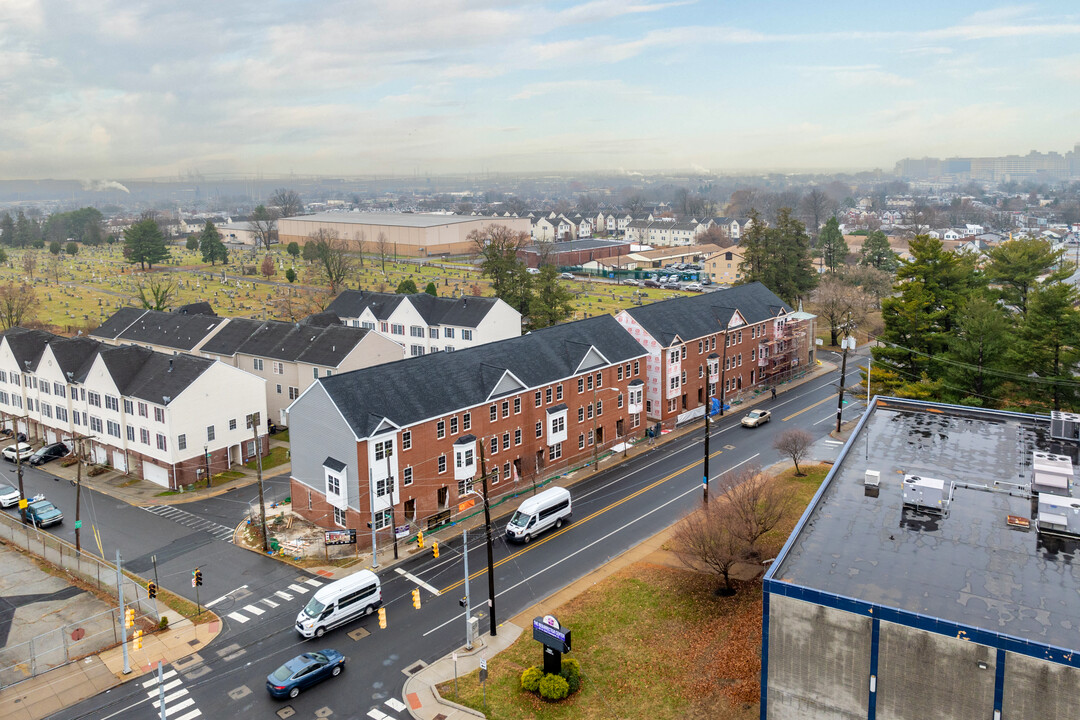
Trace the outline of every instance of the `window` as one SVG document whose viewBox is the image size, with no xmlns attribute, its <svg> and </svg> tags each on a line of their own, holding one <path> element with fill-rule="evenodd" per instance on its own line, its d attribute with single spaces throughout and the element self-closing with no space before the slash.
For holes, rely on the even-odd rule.
<svg viewBox="0 0 1080 720">
<path fill-rule="evenodd" d="M 392 494 L 393 488 L 393 477 L 376 478 L 376 497 L 384 497 Z"/>
<path fill-rule="evenodd" d="M 462 329 L 462 339 L 466 341 L 472 341 L 472 330 L 466 329 Z"/>
<path fill-rule="evenodd" d="M 449 345 L 444 347 L 445 352 L 454 352 L 455 348 L 452 346 L 450 346 Z"/>
<path fill-rule="evenodd" d="M 215 425 L 211 425 L 206 427 L 206 433 L 207 441 L 215 441 Z"/>
<path fill-rule="evenodd" d="M 165 423 L 165 416 L 164 409 L 160 407 L 155 407 L 154 410 L 155 421 L 161 423 Z"/>
<path fill-rule="evenodd" d="M 551 419 L 551 434 L 557 434 L 565 431 L 565 417 L 563 414 L 559 414 Z"/>
<path fill-rule="evenodd" d="M 396 335 L 404 335 L 404 325 L 400 324 L 391 324 L 391 334 Z"/>
<path fill-rule="evenodd" d="M 579 377 L 577 383 L 578 387 L 578 388 L 577 392 L 580 394 L 584 392 L 584 379 Z"/>
<path fill-rule="evenodd" d="M 128 425 L 126 427 L 126 434 L 128 442 L 135 442 L 135 430 L 134 426 Z M 184 449 L 185 445 L 180 448 Z M 181 439 L 185 436 L 181 435 Z"/>
<path fill-rule="evenodd" d="M 15 386 L 20 386 L 21 382 L 21 376 L 15 373 L 11 373 L 11 381 Z"/>
<path fill-rule="evenodd" d="M 367 321 L 362 321 L 358 324 L 361 328 L 369 330 L 375 330 L 375 323 Z"/>
<path fill-rule="evenodd" d="M 738 330 L 736 336 L 736 343 L 741 343 L 742 341 L 742 330 Z"/>
<path fill-rule="evenodd" d="M 158 450 L 165 451 L 167 450 L 167 445 L 166 438 L 164 434 L 158 433 L 156 436 L 156 446 Z"/>
<path fill-rule="evenodd" d="M 282 385 L 280 384 L 276 384 L 276 394 L 282 394 Z"/>
<path fill-rule="evenodd" d="M 594 408 L 592 404 L 590 403 L 587 407 L 587 413 L 586 411 L 587 418 L 592 419 L 594 414 Z"/>
<path fill-rule="evenodd" d="M 443 439 L 445 436 L 445 420 L 439 420 L 436 425 L 436 431 L 437 439 Z"/>
<path fill-rule="evenodd" d="M 313 377 L 314 379 L 318 379 L 319 375 L 319 371 L 317 367 L 313 367 Z"/>
<path fill-rule="evenodd" d="M 593 377 L 594 376 L 590 375 L 586 377 L 586 389 L 591 391 L 592 389 L 593 391 Z"/>
<path fill-rule="evenodd" d="M 40 409 L 42 416 L 51 419 L 52 415 L 52 406 L 48 404 L 40 404 Z"/>
<path fill-rule="evenodd" d="M 458 481 L 457 485 L 459 498 L 460 497 L 472 492 L 472 479 L 464 479 Z"/>
<path fill-rule="evenodd" d="M 514 414 L 521 414 L 521 397 L 514 397 Z"/>
<path fill-rule="evenodd" d="M 497 454 L 499 446 L 498 436 L 493 436 L 490 440 L 490 454 L 492 455 Z"/>
<path fill-rule="evenodd" d="M 699 365 L 699 379 L 704 377 L 704 365 L 700 364 Z"/>
<path fill-rule="evenodd" d="M 377 461 L 389 458 L 393 456 L 393 440 L 386 440 L 375 443 L 375 460 Z"/>
<path fill-rule="evenodd" d="M 504 419 L 509 417 L 510 411 L 510 405 L 508 400 L 504 400 L 501 404 L 502 410 L 502 416 Z"/>
<path fill-rule="evenodd" d="M 334 507 L 334 520 L 335 524 L 342 527 L 346 527 L 346 511 L 338 507 Z"/>
<path fill-rule="evenodd" d="M 619 381 L 623 380 L 623 367 L 620 365 L 617 369 L 617 380 Z"/>
<path fill-rule="evenodd" d="M 101 398 L 100 394 L 96 392 L 90 391 L 88 393 L 87 402 L 92 406 L 97 407 L 101 407 Z"/>
<path fill-rule="evenodd" d="M 9 394 L 5 391 L 0 391 L 0 403 L 9 404 Z"/>
<path fill-rule="evenodd" d="M 562 443 L 557 443 L 549 447 L 548 455 L 549 461 L 557 460 L 562 457 Z"/>
<path fill-rule="evenodd" d="M 108 419 L 107 424 L 107 431 L 109 435 L 119 438 L 121 437 L 121 429 L 120 424 L 116 422 Z"/>
<path fill-rule="evenodd" d="M 142 402 L 138 402 L 138 412 L 139 416 L 144 417 L 148 417 L 148 405 Z"/>
<path fill-rule="evenodd" d="M 50 394 L 50 384 L 46 381 L 42 381 L 40 386 L 40 390 L 42 394 Z"/>
<path fill-rule="evenodd" d="M 272 365 L 273 374 L 278 375 L 284 375 L 284 364 L 278 361 L 274 361 Z"/>
<path fill-rule="evenodd" d="M 639 375 L 639 362 L 640 361 L 636 360 L 633 363 L 633 374 L 635 377 Z"/>
<path fill-rule="evenodd" d="M 578 408 L 578 422 L 580 423 L 584 421 L 585 417 L 585 410 L 583 406 Z"/>
<path fill-rule="evenodd" d="M 543 435 L 543 424 L 541 421 L 537 421 L 535 427 L 535 434 L 536 438 L 541 438 Z"/>
<path fill-rule="evenodd" d="M 140 428 L 140 440 L 142 444 L 149 445 L 150 443 L 150 434 L 148 430 L 144 428 Z"/>
<path fill-rule="evenodd" d="M 585 437 L 584 433 L 580 433 L 579 436 L 578 448 L 581 450 L 585 448 Z"/>
<path fill-rule="evenodd" d="M 551 404 L 552 402 L 553 391 L 550 387 L 545 389 L 545 404 Z"/>
<path fill-rule="evenodd" d="M 539 390 L 535 392 L 535 407 L 542 407 L 542 394 Z"/>
<path fill-rule="evenodd" d="M 510 432 L 504 432 L 503 436 L 502 447 L 504 451 L 510 448 Z"/>
<path fill-rule="evenodd" d="M 402 449 L 407 450 L 411 449 L 411 431 L 405 431 L 402 435 Z"/>
<path fill-rule="evenodd" d="M 440 455 L 438 459 L 438 474 L 444 474 L 446 471 L 446 455 Z"/>
<path fill-rule="evenodd" d="M 455 335 L 455 329 L 451 327 L 446 327 L 448 328 L 443 328 L 443 337 L 447 339 L 454 339 Z"/>
<path fill-rule="evenodd" d="M 596 402 L 596 415 L 599 416 L 603 413 L 602 407 L 602 400 L 598 399 Z"/>
<path fill-rule="evenodd" d="M 701 354 L 704 352 L 704 341 L 699 339 L 698 344 L 698 353 Z"/>
<path fill-rule="evenodd" d="M 687 352 L 686 347 L 684 344 L 681 348 L 681 359 L 684 360 L 687 358 Z"/>
<path fill-rule="evenodd" d="M 403 486 L 410 486 L 413 481 L 413 467 L 405 467 L 402 473 L 403 482 Z"/>
<path fill-rule="evenodd" d="M 450 434 L 453 436 L 458 434 L 458 420 L 457 416 L 452 416 L 450 419 Z"/>
<path fill-rule="evenodd" d="M 514 430 L 514 434 L 515 442 L 515 446 L 518 446 L 522 444 L 522 432 L 520 428 Z"/>
<path fill-rule="evenodd" d="M 7 382 L 7 375 L 6 371 L 0 370 L 0 382 Z"/>
<path fill-rule="evenodd" d="M 434 339 L 439 339 L 439 330 L 436 328 L 429 328 L 429 338 Z"/>
<path fill-rule="evenodd" d="M 622 407 L 623 409 L 623 394 L 619 393 L 617 400 L 617 407 L 621 409 Z"/>
<path fill-rule="evenodd" d="M 489 409 L 490 421 L 497 421 L 497 406 L 494 404 L 492 404 Z"/>
<path fill-rule="evenodd" d="M 299 396 L 299 392 L 298 388 L 294 386 L 290 386 L 288 390 L 289 398 L 291 400 L 296 400 Z"/>
<path fill-rule="evenodd" d="M 424 336 L 424 328 L 419 326 L 410 326 L 410 337 L 423 338 Z"/>
<path fill-rule="evenodd" d="M 410 353 L 412 357 L 417 357 L 421 356 L 425 354 L 425 347 L 418 345 L 410 345 Z"/>
<path fill-rule="evenodd" d="M 388 323 L 386 322 L 381 322 L 380 325 L 381 332 L 386 333 L 388 332 Z"/>
<path fill-rule="evenodd" d="M 68 422 L 68 410 L 65 408 L 58 405 L 56 408 L 56 419 L 63 422 Z"/>
<path fill-rule="evenodd" d="M 503 467 L 503 477 L 509 480 L 511 476 L 510 463 L 506 462 Z"/>
<path fill-rule="evenodd" d="M 89 421 L 89 426 L 92 432 L 102 433 L 102 423 L 100 419 L 94 416 L 90 416 Z"/>
<path fill-rule="evenodd" d="M 125 398 L 123 402 L 124 408 L 124 412 L 127 414 L 133 414 L 133 404 L 131 400 Z"/>
<path fill-rule="evenodd" d="M 497 485 L 499 480 L 500 474 L 499 465 L 494 465 L 491 472 L 491 485 Z"/>
<path fill-rule="evenodd" d="M 182 451 L 186 449 L 187 445 L 186 434 L 180 434 L 177 439 L 178 449 Z M 130 430 L 132 429 L 129 425 L 128 428 Z"/>
<path fill-rule="evenodd" d="M 231 431 L 236 430 L 237 423 L 236 419 L 230 419 L 229 422 L 229 430 Z"/>
<path fill-rule="evenodd" d="M 462 426 L 464 431 L 470 430 L 471 426 L 471 413 L 463 413 L 462 422 Z"/>
<path fill-rule="evenodd" d="M 264 371 L 264 362 L 262 358 L 253 358 L 253 370 L 258 371 Z"/>
</svg>

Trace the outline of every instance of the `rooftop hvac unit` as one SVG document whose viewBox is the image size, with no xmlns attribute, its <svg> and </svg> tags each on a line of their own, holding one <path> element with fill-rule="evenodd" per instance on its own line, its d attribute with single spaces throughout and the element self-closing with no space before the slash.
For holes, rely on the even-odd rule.
<svg viewBox="0 0 1080 720">
<path fill-rule="evenodd" d="M 1053 494 L 1064 495 L 1068 494 L 1072 482 L 1073 472 L 1073 466 L 1070 457 L 1035 450 L 1032 454 L 1033 468 L 1031 484 L 1031 490 L 1036 493 L 1048 492 Z"/>
<path fill-rule="evenodd" d="M 1037 527 L 1038 532 L 1073 537 L 1080 537 L 1080 500 L 1069 497 L 1054 495 L 1044 492 L 1039 495 L 1038 502 Z"/>
<path fill-rule="evenodd" d="M 904 506 L 923 512 L 942 515 L 947 513 L 949 501 L 949 496 L 946 486 L 945 481 L 941 480 L 911 475 L 905 475 L 903 486 L 903 500 Z"/>
<path fill-rule="evenodd" d="M 1056 411 L 1051 411 L 1051 437 L 1058 440 L 1080 441 L 1080 414 L 1071 413 Z"/>
<path fill-rule="evenodd" d="M 876 488 L 880 486 L 880 471 L 866 469 L 864 477 L 864 486 Z"/>
</svg>

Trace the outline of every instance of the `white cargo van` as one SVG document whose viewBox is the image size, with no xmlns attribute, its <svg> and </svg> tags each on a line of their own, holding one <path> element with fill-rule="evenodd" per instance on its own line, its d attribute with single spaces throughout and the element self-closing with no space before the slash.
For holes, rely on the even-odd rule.
<svg viewBox="0 0 1080 720">
<path fill-rule="evenodd" d="M 305 638 L 322 637 L 326 631 L 364 615 L 371 614 L 382 602 L 380 581 L 372 571 L 362 570 L 350 576 L 333 582 L 319 589 L 296 618 L 296 629 Z"/>
<path fill-rule="evenodd" d="M 510 540 L 528 543 L 539 533 L 551 527 L 559 528 L 570 518 L 572 510 L 570 493 L 566 488 L 554 487 L 524 501 L 511 518 L 506 528 L 507 536 Z"/>
</svg>

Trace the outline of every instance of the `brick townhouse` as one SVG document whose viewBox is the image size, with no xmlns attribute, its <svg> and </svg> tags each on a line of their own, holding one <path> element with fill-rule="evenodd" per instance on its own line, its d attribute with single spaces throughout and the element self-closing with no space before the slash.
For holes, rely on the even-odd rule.
<svg viewBox="0 0 1080 720">
<path fill-rule="evenodd" d="M 289 407 L 292 448 L 291 493 L 294 511 L 323 527 L 357 528 L 360 544 L 370 544 L 365 531 L 371 518 L 388 541 L 390 525 L 422 529 L 449 519 L 474 500 L 465 496 L 480 476 L 482 450 L 493 496 L 502 495 L 586 462 L 630 434 L 643 431 L 643 399 L 646 351 L 609 314 L 540 330 L 518 337 L 456 352 L 427 355 L 319 379 Z"/>
<path fill-rule="evenodd" d="M 755 282 L 722 290 L 634 307 L 620 312 L 615 319 L 647 350 L 645 410 L 648 420 L 670 426 L 702 415 L 709 398 L 724 396 L 726 402 L 775 381 L 794 367 L 813 361 L 813 348 L 804 341 L 813 337 L 813 315 L 797 313 L 764 285 Z"/>
</svg>

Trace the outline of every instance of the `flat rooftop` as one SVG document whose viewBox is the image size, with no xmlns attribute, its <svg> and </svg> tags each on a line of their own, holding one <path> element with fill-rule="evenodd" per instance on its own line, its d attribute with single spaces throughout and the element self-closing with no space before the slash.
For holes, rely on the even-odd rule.
<svg viewBox="0 0 1080 720">
<path fill-rule="evenodd" d="M 1007 635 L 1042 645 L 1080 650 L 1080 540 L 1038 534 L 1031 500 L 1019 486 L 1031 481 L 1033 450 L 1068 456 L 1077 465 L 1077 444 L 1050 438 L 1050 417 L 988 412 L 952 406 L 877 398 L 841 456 L 830 477 L 770 574 L 774 580 Z M 943 481 L 953 496 L 944 515 L 914 511 L 904 505 L 902 482 L 911 475 Z M 863 484 L 867 469 L 881 473 L 876 495 Z"/>
<path fill-rule="evenodd" d="M 471 222 L 505 222 L 509 220 L 520 220 L 520 218 L 507 218 L 483 216 L 469 216 L 434 214 L 386 213 L 333 213 L 329 212 L 289 217 L 282 220 L 290 220 L 310 222 L 327 222 L 424 228 Z"/>
</svg>

